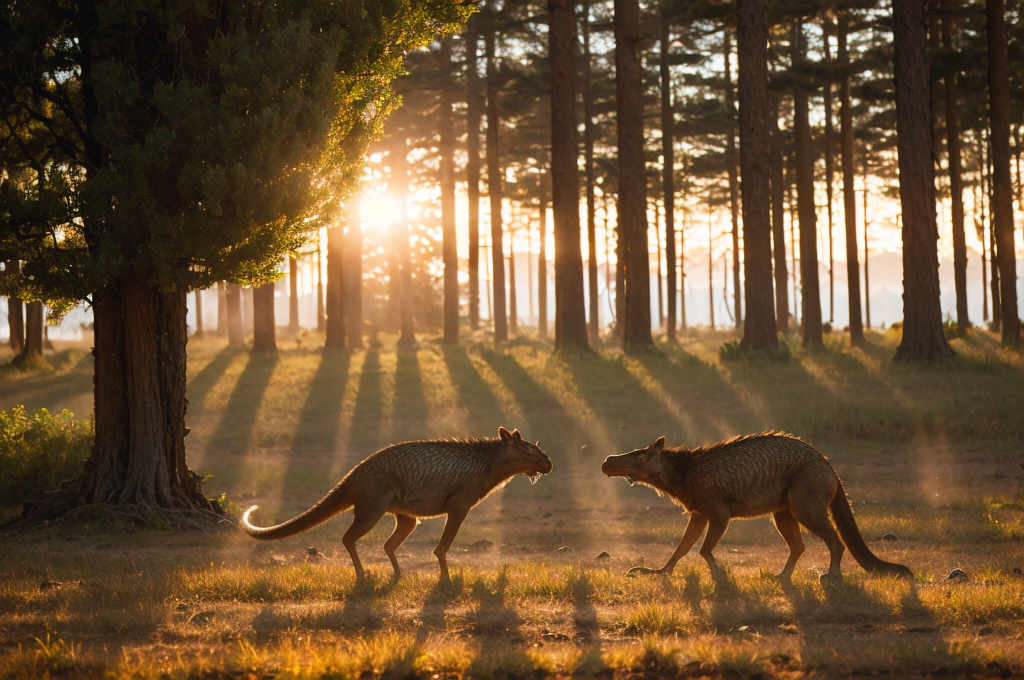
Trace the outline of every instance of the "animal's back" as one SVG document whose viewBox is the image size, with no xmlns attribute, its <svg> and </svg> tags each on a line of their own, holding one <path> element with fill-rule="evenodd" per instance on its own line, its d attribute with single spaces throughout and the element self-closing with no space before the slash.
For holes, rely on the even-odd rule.
<svg viewBox="0 0 1024 680">
<path fill-rule="evenodd" d="M 706 447 L 682 451 L 679 459 L 681 496 L 685 503 L 690 498 L 694 504 L 715 499 L 729 504 L 732 517 L 757 516 L 772 512 L 784 505 L 787 491 L 795 479 L 800 478 L 834 493 L 837 485 L 835 472 L 823 455 L 806 442 L 785 433 L 769 432 L 735 438 Z"/>
</svg>

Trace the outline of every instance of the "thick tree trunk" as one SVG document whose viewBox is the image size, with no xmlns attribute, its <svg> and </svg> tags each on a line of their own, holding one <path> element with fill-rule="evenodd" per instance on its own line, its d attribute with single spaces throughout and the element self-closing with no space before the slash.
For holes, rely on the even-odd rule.
<svg viewBox="0 0 1024 680">
<path fill-rule="evenodd" d="M 800 236 L 800 274 L 802 286 L 802 343 L 805 348 L 823 345 L 818 265 L 816 218 L 814 195 L 814 157 L 808 115 L 808 93 L 803 83 L 797 83 L 794 88 L 794 125 L 798 208 Z M 796 63 L 805 59 L 806 49 L 800 24 L 798 20 L 793 26 L 793 58 Z"/>
<path fill-rule="evenodd" d="M 677 320 L 676 312 L 677 282 L 676 252 L 674 214 L 675 185 L 674 180 L 674 117 L 671 74 L 669 66 L 669 26 L 667 17 L 663 13 L 660 19 L 660 44 L 661 114 L 663 164 L 662 171 L 662 187 L 665 216 L 665 233 L 666 245 L 665 256 L 667 268 L 667 341 L 675 344 Z"/>
<path fill-rule="evenodd" d="M 23 346 L 15 361 L 19 363 L 33 363 L 43 361 L 43 347 L 45 314 L 42 301 L 33 301 L 25 304 L 25 338 Z"/>
<path fill-rule="evenodd" d="M 771 101 L 772 107 L 768 123 L 770 135 L 771 151 L 771 169 L 770 180 L 772 223 L 776 317 L 776 330 L 780 333 L 786 333 L 790 325 L 790 314 L 788 288 L 788 273 L 785 234 L 785 190 L 784 169 L 785 161 L 782 150 L 782 133 L 778 121 L 779 98 L 773 97 Z"/>
<path fill-rule="evenodd" d="M 992 221 L 997 247 L 995 264 L 998 268 L 1000 283 L 1000 314 L 1002 325 L 1002 345 L 1017 348 L 1021 343 L 1019 314 L 1017 301 L 1013 201 L 1013 191 L 1010 168 L 1010 107 L 1008 53 L 1005 25 L 1005 6 L 1003 0 L 986 0 L 988 59 L 988 75 L 991 133 L 992 179 Z"/>
<path fill-rule="evenodd" d="M 345 210 L 346 232 L 346 244 L 344 249 L 345 305 L 345 324 L 344 328 L 346 345 L 350 348 L 360 348 L 364 346 L 363 333 L 362 292 L 363 294 L 362 266 L 363 262 L 362 253 L 363 238 L 360 211 L 361 200 L 358 195 L 349 200 Z"/>
<path fill-rule="evenodd" d="M 834 127 L 832 107 L 832 63 L 829 38 L 832 32 L 832 25 L 831 18 L 826 14 L 823 18 L 823 43 L 826 71 L 826 76 L 823 95 L 824 101 L 824 142 L 828 251 L 829 295 L 829 324 L 834 323 L 835 299 L 834 270 L 834 251 L 833 242 L 834 226 L 833 203 L 834 147 L 833 137 Z"/>
<path fill-rule="evenodd" d="M 276 284 L 272 282 L 254 287 L 253 296 L 253 308 L 254 334 L 252 352 L 257 353 L 277 353 L 276 336 L 275 303 L 274 295 Z"/>
<path fill-rule="evenodd" d="M 227 286 L 225 282 L 222 281 L 217 284 L 217 334 L 220 336 L 226 336 L 228 332 Z"/>
<path fill-rule="evenodd" d="M 502 179 L 499 148 L 499 117 L 496 56 L 495 51 L 495 34 L 493 30 L 489 30 L 485 38 L 485 47 L 487 90 L 487 141 L 486 152 L 490 214 L 493 300 L 492 315 L 494 323 L 494 338 L 497 343 L 504 342 L 508 339 L 502 216 Z"/>
<path fill-rule="evenodd" d="M 726 160 L 730 202 L 732 249 L 732 263 L 734 294 L 733 302 L 735 327 L 737 331 L 743 329 L 743 322 L 740 273 L 739 217 L 740 213 L 739 203 L 740 199 L 737 172 L 737 155 L 735 135 L 735 107 L 731 68 L 731 37 L 727 26 L 724 31 L 725 100 L 728 119 L 728 129 L 726 139 Z"/>
<path fill-rule="evenodd" d="M 962 337 L 971 326 L 969 318 L 967 294 L 967 257 L 961 162 L 959 119 L 957 107 L 956 72 L 951 70 L 944 76 L 944 90 L 948 161 L 948 169 L 950 184 L 955 285 L 958 332 Z M 952 18 L 947 16 L 943 21 L 942 36 L 945 49 L 952 50 Z"/>
<path fill-rule="evenodd" d="M 576 77 L 577 63 L 573 48 L 576 37 L 575 0 L 550 0 L 551 116 L 552 150 L 551 161 L 552 199 L 555 245 L 555 350 L 589 349 L 586 320 L 580 235 L 579 200 L 578 141 L 576 107 Z"/>
<path fill-rule="evenodd" d="M 926 48 L 926 32 L 923 1 L 893 2 L 897 137 L 903 230 L 904 304 L 903 336 L 894 359 L 904 362 L 934 360 L 952 356 L 953 352 L 944 336 L 939 295 L 934 177 L 929 119 L 929 67 Z"/>
<path fill-rule="evenodd" d="M 547 338 L 548 332 L 548 298 L 547 251 L 546 247 L 547 237 L 547 200 L 546 193 L 542 190 L 539 197 L 539 240 L 538 273 L 538 334 L 541 339 Z"/>
<path fill-rule="evenodd" d="M 441 67 L 445 80 L 440 91 L 439 118 L 439 157 L 441 204 L 442 247 L 444 293 L 443 322 L 443 343 L 456 344 L 459 338 L 459 307 L 458 262 L 456 236 L 455 197 L 455 166 L 454 156 L 455 146 L 453 112 L 453 93 L 447 82 L 452 72 L 450 38 L 441 41 Z"/>
<path fill-rule="evenodd" d="M 415 333 L 414 300 L 409 222 L 408 217 L 408 140 L 402 137 L 397 148 L 393 151 L 391 160 L 393 184 L 392 193 L 399 207 L 399 220 L 395 227 L 396 250 L 399 263 L 399 283 L 398 287 L 400 326 L 401 334 L 397 344 L 401 347 L 411 347 L 416 345 Z"/>
<path fill-rule="evenodd" d="M 299 329 L 299 296 L 298 287 L 299 253 L 293 252 L 288 255 L 289 267 L 289 317 L 288 328 L 291 333 L 298 333 Z"/>
<path fill-rule="evenodd" d="M 231 283 L 227 285 L 226 298 L 227 328 L 229 346 L 234 347 L 241 347 L 245 342 L 245 337 L 242 316 L 242 289 L 239 285 Z"/>
<path fill-rule="evenodd" d="M 646 180 L 643 143 L 643 100 L 642 71 L 639 53 L 640 32 L 638 0 L 614 0 L 617 130 L 619 159 L 618 230 L 624 267 L 623 346 L 627 352 L 645 351 L 652 348 L 648 236 L 646 212 Z"/>
<path fill-rule="evenodd" d="M 483 86 L 478 74 L 478 36 L 474 33 L 468 33 L 464 36 L 466 48 L 467 88 L 467 162 L 466 166 L 467 182 L 468 216 L 469 318 L 471 329 L 476 330 L 480 325 L 479 225 L 480 187 L 480 126 L 485 96 L 482 90 Z"/>
<path fill-rule="evenodd" d="M 584 156 L 587 208 L 588 276 L 589 309 L 588 322 L 591 343 L 596 342 L 599 338 L 599 319 L 598 268 L 597 257 L 594 152 L 593 97 L 591 86 L 590 17 L 590 0 L 583 0 L 583 76 L 582 80 L 584 113 Z"/>
<path fill-rule="evenodd" d="M 860 282 L 856 227 L 856 199 L 852 117 L 848 49 L 847 45 L 848 17 L 845 12 L 840 12 L 838 20 L 837 41 L 838 59 L 842 75 L 840 82 L 840 118 L 841 166 L 843 185 L 844 222 L 847 266 L 850 343 L 855 346 L 860 345 L 864 342 L 863 324 L 861 310 Z"/>
<path fill-rule="evenodd" d="M 773 295 L 771 242 L 769 106 L 767 52 L 768 34 L 766 0 L 737 0 L 736 7 L 739 99 L 740 159 L 742 181 L 745 297 L 747 306 L 742 345 L 745 350 L 761 350 L 775 347 L 778 343 Z"/>
<path fill-rule="evenodd" d="M 339 224 L 327 229 L 326 297 L 325 308 L 325 347 L 344 348 L 346 343 L 346 312 L 345 257 L 345 239 L 343 226 Z"/>
<path fill-rule="evenodd" d="M 24 303 L 13 295 L 7 297 L 8 307 L 9 346 L 16 353 L 20 353 L 24 347 L 25 335 Z M 12 275 L 20 272 L 20 262 L 16 260 L 7 260 L 6 265 L 6 275 Z"/>
</svg>

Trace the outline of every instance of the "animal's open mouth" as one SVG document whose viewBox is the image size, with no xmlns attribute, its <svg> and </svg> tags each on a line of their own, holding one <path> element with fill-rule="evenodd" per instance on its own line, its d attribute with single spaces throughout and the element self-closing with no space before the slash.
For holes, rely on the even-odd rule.
<svg viewBox="0 0 1024 680">
<path fill-rule="evenodd" d="M 630 486 L 632 486 L 636 483 L 636 478 L 632 475 L 626 475 L 625 479 Z"/>
<path fill-rule="evenodd" d="M 542 473 L 538 471 L 536 471 L 528 475 L 527 475 L 529 479 L 531 484 L 535 484 L 538 479 L 540 478 Z"/>
</svg>

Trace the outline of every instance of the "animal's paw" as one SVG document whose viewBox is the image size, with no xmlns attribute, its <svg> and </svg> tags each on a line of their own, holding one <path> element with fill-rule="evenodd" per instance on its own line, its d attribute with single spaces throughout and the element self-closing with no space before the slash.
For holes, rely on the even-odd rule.
<svg viewBox="0 0 1024 680">
<path fill-rule="evenodd" d="M 826 572 L 819 577 L 820 582 L 824 585 L 837 585 L 843 583 L 843 577 L 841 573 Z"/>
<path fill-rule="evenodd" d="M 666 573 L 660 569 L 653 569 L 640 566 L 636 566 L 627 571 L 626 575 L 630 577 L 635 577 L 639 575 L 649 575 Z"/>
</svg>

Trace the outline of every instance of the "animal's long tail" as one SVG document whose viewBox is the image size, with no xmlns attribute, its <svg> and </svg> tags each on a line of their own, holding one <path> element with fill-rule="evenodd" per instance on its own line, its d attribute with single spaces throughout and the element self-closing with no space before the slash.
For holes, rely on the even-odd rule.
<svg viewBox="0 0 1024 680">
<path fill-rule="evenodd" d="M 903 565 L 884 561 L 877 557 L 866 544 L 858 528 L 842 482 L 837 479 L 838 489 L 830 505 L 832 516 L 841 538 L 855 560 L 868 572 L 884 575 L 892 575 L 907 578 L 913 578 L 913 573 L 909 568 Z"/>
<path fill-rule="evenodd" d="M 260 506 L 253 505 L 244 512 L 239 523 L 239 528 L 252 537 L 261 540 L 272 540 L 290 537 L 301 533 L 327 521 L 334 516 L 353 507 L 354 503 L 349 498 L 347 480 L 343 480 L 317 503 L 299 515 L 282 523 L 269 527 L 255 527 L 249 521 L 249 515 Z"/>
</svg>

